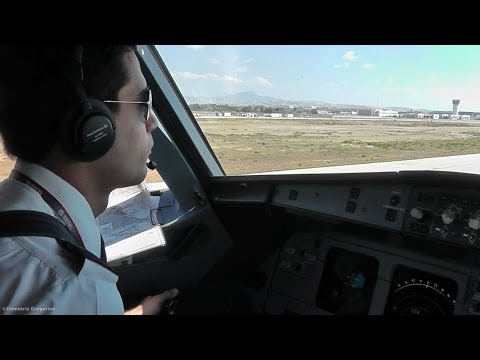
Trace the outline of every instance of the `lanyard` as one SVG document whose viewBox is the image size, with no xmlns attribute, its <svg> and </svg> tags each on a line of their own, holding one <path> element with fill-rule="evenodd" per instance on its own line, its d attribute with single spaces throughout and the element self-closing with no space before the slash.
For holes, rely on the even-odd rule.
<svg viewBox="0 0 480 360">
<path fill-rule="evenodd" d="M 42 198 L 52 209 L 57 215 L 57 216 L 64 225 L 69 232 L 74 238 L 79 246 L 85 249 L 85 247 L 79 232 L 73 221 L 68 213 L 58 200 L 44 188 L 36 182 L 27 176 L 13 169 L 10 175 L 10 177 L 23 183 L 31 188 L 37 192 Z"/>
</svg>

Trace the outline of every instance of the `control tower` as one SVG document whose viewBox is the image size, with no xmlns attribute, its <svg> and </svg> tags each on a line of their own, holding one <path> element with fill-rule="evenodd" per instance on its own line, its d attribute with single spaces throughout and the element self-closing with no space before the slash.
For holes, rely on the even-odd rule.
<svg viewBox="0 0 480 360">
<path fill-rule="evenodd" d="M 460 100 L 452 100 L 453 107 L 452 111 L 452 115 L 458 115 L 458 106 L 460 102 Z"/>
</svg>

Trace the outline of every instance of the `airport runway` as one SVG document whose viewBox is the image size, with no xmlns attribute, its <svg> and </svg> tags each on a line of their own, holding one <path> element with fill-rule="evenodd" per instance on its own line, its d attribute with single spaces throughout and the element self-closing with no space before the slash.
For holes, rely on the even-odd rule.
<svg viewBox="0 0 480 360">
<path fill-rule="evenodd" d="M 387 172 L 392 171 L 396 172 L 401 171 L 412 171 L 416 170 L 427 171 L 442 171 L 468 173 L 480 175 L 480 154 L 470 154 L 468 155 L 461 155 L 444 157 L 426 158 L 420 159 L 385 162 L 362 164 L 339 166 L 279 171 L 261 173 L 262 175 L 271 174 L 300 174 L 343 173 Z"/>
</svg>

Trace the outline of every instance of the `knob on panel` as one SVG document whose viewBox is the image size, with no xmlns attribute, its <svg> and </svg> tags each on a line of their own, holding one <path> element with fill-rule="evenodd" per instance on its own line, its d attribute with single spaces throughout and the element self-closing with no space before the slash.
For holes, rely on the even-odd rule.
<svg viewBox="0 0 480 360">
<path fill-rule="evenodd" d="M 414 219 L 421 220 L 424 216 L 424 215 L 423 211 L 417 208 L 412 208 L 410 212 L 411 217 L 416 218 Z"/>
<path fill-rule="evenodd" d="M 448 210 L 446 210 L 442 213 L 441 217 L 444 224 L 451 224 L 455 219 L 455 215 L 452 211 Z"/>
<path fill-rule="evenodd" d="M 471 215 L 468 222 L 468 226 L 472 229 L 476 230 L 480 229 L 480 215 L 476 214 L 475 215 Z"/>
</svg>

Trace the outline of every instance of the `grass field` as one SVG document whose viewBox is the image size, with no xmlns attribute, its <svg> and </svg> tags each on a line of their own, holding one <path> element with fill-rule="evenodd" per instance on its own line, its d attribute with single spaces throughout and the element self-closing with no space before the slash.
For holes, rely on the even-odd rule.
<svg viewBox="0 0 480 360">
<path fill-rule="evenodd" d="M 198 122 L 228 175 L 256 172 L 329 166 L 368 163 L 476 153 L 480 153 L 480 121 L 463 122 L 428 120 L 395 120 L 321 119 L 280 119 L 222 118 L 199 118 Z M 0 180 L 8 175 L 14 162 L 0 151 Z M 161 179 L 155 171 L 148 171 L 147 181 L 157 181 Z"/>
<path fill-rule="evenodd" d="M 476 153 L 480 152 L 480 122 L 473 121 L 466 123 L 448 121 L 394 120 L 320 119 L 282 119 L 276 120 L 236 118 L 205 118 L 198 121 L 208 140 L 219 159 L 227 174 L 232 175 L 244 173 L 341 165 L 368 163 Z"/>
</svg>

